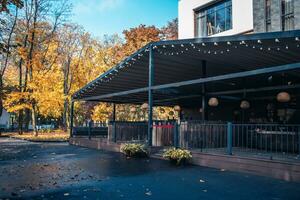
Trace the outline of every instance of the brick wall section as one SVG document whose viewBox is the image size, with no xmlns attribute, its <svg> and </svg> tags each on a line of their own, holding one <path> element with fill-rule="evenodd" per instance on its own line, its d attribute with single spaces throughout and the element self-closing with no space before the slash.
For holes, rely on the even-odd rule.
<svg viewBox="0 0 300 200">
<path fill-rule="evenodd" d="M 294 5 L 295 21 L 295 29 L 300 29 L 300 0 L 294 0 Z"/>
<path fill-rule="evenodd" d="M 267 31 L 266 30 L 265 23 L 265 0 L 253 0 L 254 18 L 254 32 L 258 33 Z M 282 30 L 281 7 L 281 0 L 271 0 L 271 31 L 273 32 Z M 294 13 L 295 21 L 294 19 L 295 25 L 295 29 L 300 29 L 300 0 L 294 0 Z"/>
<path fill-rule="evenodd" d="M 282 30 L 281 25 L 281 0 L 271 0 L 271 31 L 280 31 Z"/>
<path fill-rule="evenodd" d="M 254 18 L 253 23 L 254 21 L 254 32 L 258 33 L 265 32 L 265 0 L 253 0 Z"/>
</svg>

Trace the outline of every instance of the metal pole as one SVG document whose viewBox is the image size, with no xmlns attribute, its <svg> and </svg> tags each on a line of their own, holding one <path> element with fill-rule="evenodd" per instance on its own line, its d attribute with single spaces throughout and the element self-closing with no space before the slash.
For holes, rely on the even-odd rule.
<svg viewBox="0 0 300 200">
<path fill-rule="evenodd" d="M 74 109 L 74 101 L 71 102 L 70 118 L 70 137 L 73 137 L 73 123 Z"/>
<path fill-rule="evenodd" d="M 232 143 L 233 135 L 232 124 L 233 123 L 229 122 L 227 124 L 227 153 L 230 155 L 232 155 Z"/>
<path fill-rule="evenodd" d="M 153 122 L 153 95 L 151 87 L 153 86 L 154 78 L 154 62 L 152 45 L 150 45 L 149 56 L 149 67 L 148 84 L 148 145 L 151 146 L 152 146 L 152 134 L 153 126 L 152 128 Z"/>
<path fill-rule="evenodd" d="M 116 105 L 117 104 L 113 103 L 113 109 L 112 120 L 115 121 L 116 121 Z"/>
<path fill-rule="evenodd" d="M 202 84 L 202 119 L 204 122 L 207 118 L 206 103 L 206 89 L 205 84 Z M 206 78 L 206 62 L 204 59 L 202 62 L 202 78 Z"/>
<path fill-rule="evenodd" d="M 91 132 L 92 120 L 89 120 L 88 123 L 88 135 L 90 141 L 91 138 Z"/>
<path fill-rule="evenodd" d="M 178 125 L 176 121 L 174 123 L 173 132 L 174 130 L 173 137 L 174 137 L 173 142 L 174 147 L 178 148 L 179 146 L 179 138 Z"/>
</svg>

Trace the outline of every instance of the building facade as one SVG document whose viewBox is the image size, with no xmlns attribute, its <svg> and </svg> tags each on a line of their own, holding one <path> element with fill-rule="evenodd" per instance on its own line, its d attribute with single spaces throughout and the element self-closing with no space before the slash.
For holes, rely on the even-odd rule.
<svg viewBox="0 0 300 200">
<path fill-rule="evenodd" d="M 179 0 L 179 39 L 215 36 L 221 36 L 241 34 L 256 32 L 254 33 L 266 32 L 287 31 L 300 29 L 300 0 L 223 0 Z"/>
<path fill-rule="evenodd" d="M 179 24 L 179 39 L 195 38 L 199 37 L 220 36 L 233 35 L 247 33 L 253 31 L 253 0 L 224 0 L 220 1 L 212 0 L 179 0 L 178 14 Z"/>
</svg>

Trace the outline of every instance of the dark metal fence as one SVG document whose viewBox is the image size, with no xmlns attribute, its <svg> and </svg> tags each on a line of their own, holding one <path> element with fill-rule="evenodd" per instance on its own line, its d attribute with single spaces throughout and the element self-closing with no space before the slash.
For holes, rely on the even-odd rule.
<svg viewBox="0 0 300 200">
<path fill-rule="evenodd" d="M 147 122 L 112 122 L 111 126 L 112 130 L 112 137 L 115 142 L 138 141 L 146 141 L 147 139 L 148 127 Z"/>
<path fill-rule="evenodd" d="M 286 154 L 295 155 L 299 154 L 300 142 L 300 125 L 291 125 L 269 124 L 232 124 L 233 140 L 233 153 L 240 151 L 245 152 L 249 152 L 261 154 L 269 154 L 270 156 L 279 154 L 284 155 Z"/>
<path fill-rule="evenodd" d="M 199 149 L 202 151 L 204 151 L 208 149 L 213 149 L 218 150 L 216 149 L 221 149 L 225 151 L 227 146 L 227 125 L 225 124 L 211 123 L 206 123 L 199 121 L 189 121 L 185 122 L 180 123 L 180 131 L 179 135 L 180 139 L 180 147 L 186 148 L 189 149 Z"/>
<path fill-rule="evenodd" d="M 153 146 L 173 146 L 195 150 L 210 153 L 231 154 L 243 156 L 263 156 L 271 159 L 286 158 L 300 159 L 300 125 L 272 124 L 239 124 L 196 121 L 184 121 L 179 124 L 175 121 L 153 121 L 152 142 Z M 78 127 L 74 128 L 74 135 L 81 136 L 106 136 L 109 131 L 109 140 L 113 142 L 146 142 L 148 139 L 148 122 L 111 122 L 108 127 L 104 124 L 98 123 L 93 124 L 87 127 Z"/>
<path fill-rule="evenodd" d="M 81 136 L 98 137 L 107 137 L 108 133 L 108 127 L 107 123 L 101 122 L 94 123 L 90 122 L 91 123 L 87 123 L 86 126 L 82 126 L 76 127 L 73 128 L 73 135 L 76 136 Z"/>
</svg>

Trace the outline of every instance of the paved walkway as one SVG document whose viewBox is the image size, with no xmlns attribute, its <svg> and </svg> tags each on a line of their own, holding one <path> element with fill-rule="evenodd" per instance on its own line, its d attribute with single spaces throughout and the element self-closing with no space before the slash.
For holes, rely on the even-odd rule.
<svg viewBox="0 0 300 200">
<path fill-rule="evenodd" d="M 194 166 L 180 167 L 175 167 L 171 165 L 166 161 L 151 159 L 135 160 L 137 159 L 126 159 L 122 154 L 93 150 L 71 146 L 65 143 L 33 143 L 10 139 L 0 138 L 0 199 L 102 199 L 106 200 L 123 199 L 201 199 L 209 200 L 212 199 L 271 199 L 275 200 L 280 199 L 299 199 L 300 189 L 300 183 L 292 183 L 264 177 L 255 176 L 247 174 Z"/>
</svg>

